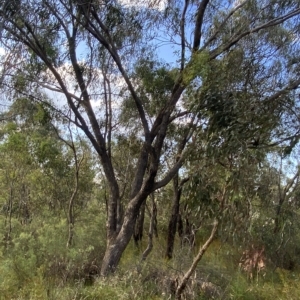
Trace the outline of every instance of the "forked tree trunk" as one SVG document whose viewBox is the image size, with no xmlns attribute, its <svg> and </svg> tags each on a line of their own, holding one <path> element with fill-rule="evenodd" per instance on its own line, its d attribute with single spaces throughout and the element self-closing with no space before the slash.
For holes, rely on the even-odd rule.
<svg viewBox="0 0 300 300">
<path fill-rule="evenodd" d="M 104 257 L 102 262 L 101 271 L 101 276 L 107 276 L 115 271 L 118 265 L 122 255 L 127 246 L 130 241 L 133 234 L 137 216 L 141 206 L 146 200 L 148 194 L 146 191 L 145 193 L 138 198 L 139 199 L 134 199 L 128 204 L 128 208 L 125 212 L 123 221 L 122 226 L 120 230 L 116 236 L 112 234 L 108 233 L 107 240 L 107 246 Z"/>
<path fill-rule="evenodd" d="M 129 216 L 125 216 L 123 225 L 118 235 L 115 239 L 111 238 L 111 239 L 107 241 L 107 246 L 104 257 L 102 262 L 101 271 L 101 276 L 106 276 L 115 271 L 118 265 L 122 255 L 132 236 L 134 228 L 135 220 Z"/>
</svg>

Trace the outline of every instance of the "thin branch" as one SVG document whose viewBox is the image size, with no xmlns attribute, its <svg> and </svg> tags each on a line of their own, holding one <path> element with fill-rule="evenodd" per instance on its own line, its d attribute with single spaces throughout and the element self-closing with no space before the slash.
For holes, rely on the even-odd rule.
<svg viewBox="0 0 300 300">
<path fill-rule="evenodd" d="M 40 86 L 52 91 L 60 93 L 65 94 L 62 89 L 61 89 L 58 87 L 51 86 L 42 82 L 38 80 L 35 81 L 40 85 Z M 72 93 L 68 92 L 68 95 L 77 101 L 79 102 L 82 100 L 79 97 Z"/>
<path fill-rule="evenodd" d="M 57 19 L 59 22 L 59 23 L 63 28 L 66 34 L 67 39 L 70 39 L 71 37 L 70 31 L 69 30 L 64 21 L 62 17 L 60 17 L 57 11 L 57 9 L 54 9 L 52 5 L 51 4 L 50 6 L 48 1 L 45 1 L 45 4 L 48 8 L 53 14 Z"/>
<path fill-rule="evenodd" d="M 275 26 L 282 23 L 291 18 L 299 14 L 300 14 L 300 8 L 299 8 L 280 17 L 276 18 L 273 19 L 265 23 L 254 28 L 248 30 L 236 36 L 233 36 L 229 42 L 225 45 L 224 46 L 220 46 L 210 52 L 210 59 L 213 59 L 217 57 L 222 53 L 228 50 L 233 46 L 238 43 L 241 39 L 253 33 L 259 32 L 260 30 Z"/>
<path fill-rule="evenodd" d="M 5 0 L 5 3 L 4 1 L 2 10 L 3 14 L 3 17 L 1 21 L 0 19 L 0 42 L 2 38 L 2 33 L 4 29 L 4 27 L 5 17 L 4 17 L 6 13 L 6 10 L 11 0 Z M 18 10 L 17 12 L 21 11 L 20 10 L 20 6 Z"/>
<path fill-rule="evenodd" d="M 173 178 L 177 173 L 178 171 L 182 166 L 185 159 L 185 155 L 183 153 L 180 158 L 178 160 L 168 172 L 163 179 L 157 182 L 155 182 L 152 190 L 154 191 L 158 189 L 167 185 Z"/>
<path fill-rule="evenodd" d="M 264 101 L 267 102 L 272 102 L 281 96 L 288 92 L 292 90 L 294 90 L 298 88 L 300 84 L 300 78 L 297 80 L 293 81 L 286 86 L 282 89 L 271 96 L 266 98 Z"/>
<path fill-rule="evenodd" d="M 140 118 L 144 129 L 145 139 L 149 142 L 150 137 L 149 132 L 150 134 L 148 122 L 146 116 L 143 105 L 134 88 L 131 82 L 127 73 L 124 68 L 115 46 L 107 28 L 105 26 L 100 19 L 93 5 L 91 5 L 91 13 L 94 18 L 96 22 L 102 29 L 105 33 L 109 40 L 106 39 L 100 32 L 97 27 L 92 21 L 93 20 L 86 12 L 85 15 L 87 24 L 81 24 L 108 50 L 108 51 L 112 57 L 123 77 L 134 100 L 139 113 Z"/>
<path fill-rule="evenodd" d="M 179 189 L 182 189 L 185 183 L 189 181 L 190 179 L 190 177 L 186 177 L 182 179 L 179 184 Z"/>
<path fill-rule="evenodd" d="M 174 121 L 176 119 L 187 115 L 191 112 L 189 111 L 182 111 L 184 112 L 180 112 L 175 115 L 170 117 L 169 120 L 170 123 Z"/>
<path fill-rule="evenodd" d="M 181 35 L 181 71 L 183 71 L 185 63 L 185 17 L 187 9 L 189 4 L 189 0 L 185 0 L 185 3 L 180 23 Z"/>
<path fill-rule="evenodd" d="M 286 197 L 288 192 L 289 192 L 290 189 L 298 178 L 299 178 L 300 173 L 300 169 L 298 169 L 298 170 L 291 180 L 289 182 L 285 187 L 283 193 L 284 193 L 284 197 Z"/>
<path fill-rule="evenodd" d="M 219 26 L 213 34 L 201 48 L 200 51 L 206 48 L 207 48 L 208 45 L 217 38 L 217 36 L 225 25 L 230 18 L 234 13 L 245 5 L 250 0 L 245 0 L 245 1 L 238 5 L 233 9 L 230 11 L 228 15 L 227 15 Z"/>
<path fill-rule="evenodd" d="M 101 152 L 101 150 L 94 137 L 91 133 L 83 117 L 78 110 L 69 94 L 68 90 L 63 81 L 62 78 L 56 69 L 48 59 L 46 55 L 42 46 L 40 45 L 39 40 L 35 35 L 29 23 L 24 21 L 25 26 L 30 34 L 30 35 L 18 24 L 12 20 L 10 20 L 11 24 L 20 32 L 13 31 L 11 28 L 5 27 L 5 29 L 16 37 L 20 41 L 24 43 L 24 44 L 41 58 L 52 73 L 60 86 L 61 86 L 62 91 L 66 97 L 68 103 L 74 113 L 76 118 L 79 120 L 81 129 L 84 130 L 87 136 L 98 151 Z M 29 38 L 31 34 L 33 40 Z"/>
<path fill-rule="evenodd" d="M 176 162 L 173 166 L 174 167 L 170 168 L 168 172 L 163 179 L 159 181 L 154 183 L 153 187 L 153 191 L 154 191 L 168 184 L 173 178 L 177 173 L 178 171 L 182 166 L 185 160 L 187 153 L 187 151 L 186 146 L 189 141 L 191 138 L 194 132 L 195 128 L 194 120 L 196 116 L 195 115 L 193 119 L 189 125 L 190 127 L 185 136 L 184 136 L 179 144 Z"/>
</svg>

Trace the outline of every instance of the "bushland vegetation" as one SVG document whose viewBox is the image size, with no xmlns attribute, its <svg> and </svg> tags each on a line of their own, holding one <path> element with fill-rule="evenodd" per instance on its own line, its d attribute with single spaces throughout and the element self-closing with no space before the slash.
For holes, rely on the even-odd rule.
<svg viewBox="0 0 300 300">
<path fill-rule="evenodd" d="M 0 87 L 1 91 L 0 142 L 0 299 L 298 299 L 300 243 L 299 218 L 299 84 L 300 56 L 299 31 L 300 2 L 287 0 L 245 1 L 161 1 L 35 0 L 4 0 L 0 7 Z"/>
</svg>

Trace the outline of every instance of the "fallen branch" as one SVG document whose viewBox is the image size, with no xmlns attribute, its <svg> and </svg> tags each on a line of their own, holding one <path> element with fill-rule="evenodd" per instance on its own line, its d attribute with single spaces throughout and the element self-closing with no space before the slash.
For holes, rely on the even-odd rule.
<svg viewBox="0 0 300 300">
<path fill-rule="evenodd" d="M 181 300 L 181 296 L 186 286 L 189 279 L 195 270 L 199 262 L 208 248 L 212 242 L 215 236 L 218 226 L 218 222 L 219 221 L 215 220 L 213 226 L 210 237 L 207 240 L 204 245 L 200 248 L 198 253 L 193 262 L 189 270 L 186 272 L 178 286 L 176 290 L 175 299 L 177 300 Z"/>
</svg>

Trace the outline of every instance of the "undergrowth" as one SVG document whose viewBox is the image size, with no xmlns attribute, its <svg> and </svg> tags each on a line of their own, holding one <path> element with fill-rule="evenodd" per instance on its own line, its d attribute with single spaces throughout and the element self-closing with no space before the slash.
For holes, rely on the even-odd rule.
<svg viewBox="0 0 300 300">
<path fill-rule="evenodd" d="M 82 230 L 77 229 L 76 243 L 72 249 L 65 248 L 65 223 L 58 223 L 45 225 L 35 232 L 23 232 L 13 238 L 13 244 L 1 248 L 0 257 L 0 300 L 28 299 L 33 300 L 54 300 L 58 299 L 67 300 L 84 300 L 101 299 L 106 300 L 125 299 L 157 300 L 173 299 L 176 286 L 190 265 L 197 250 L 186 246 L 180 247 L 178 240 L 173 258 L 169 260 L 164 259 L 165 244 L 163 238 L 154 239 L 154 249 L 144 263 L 140 261 L 141 255 L 146 246 L 146 240 L 137 248 L 132 241 L 126 250 L 116 273 L 105 279 L 99 277 L 100 257 L 104 254 L 105 245 L 99 247 L 95 240 L 87 238 Z M 216 240 L 211 246 L 200 262 L 183 295 L 183 299 L 243 299 L 247 300 L 266 299 L 300 299 L 300 274 L 297 270 L 289 271 L 269 265 L 262 274 L 255 274 L 251 280 L 240 270 L 238 265 L 241 251 L 238 247 Z M 104 239 L 104 233 L 99 230 L 95 223 L 91 228 L 92 236 L 98 235 Z"/>
</svg>

